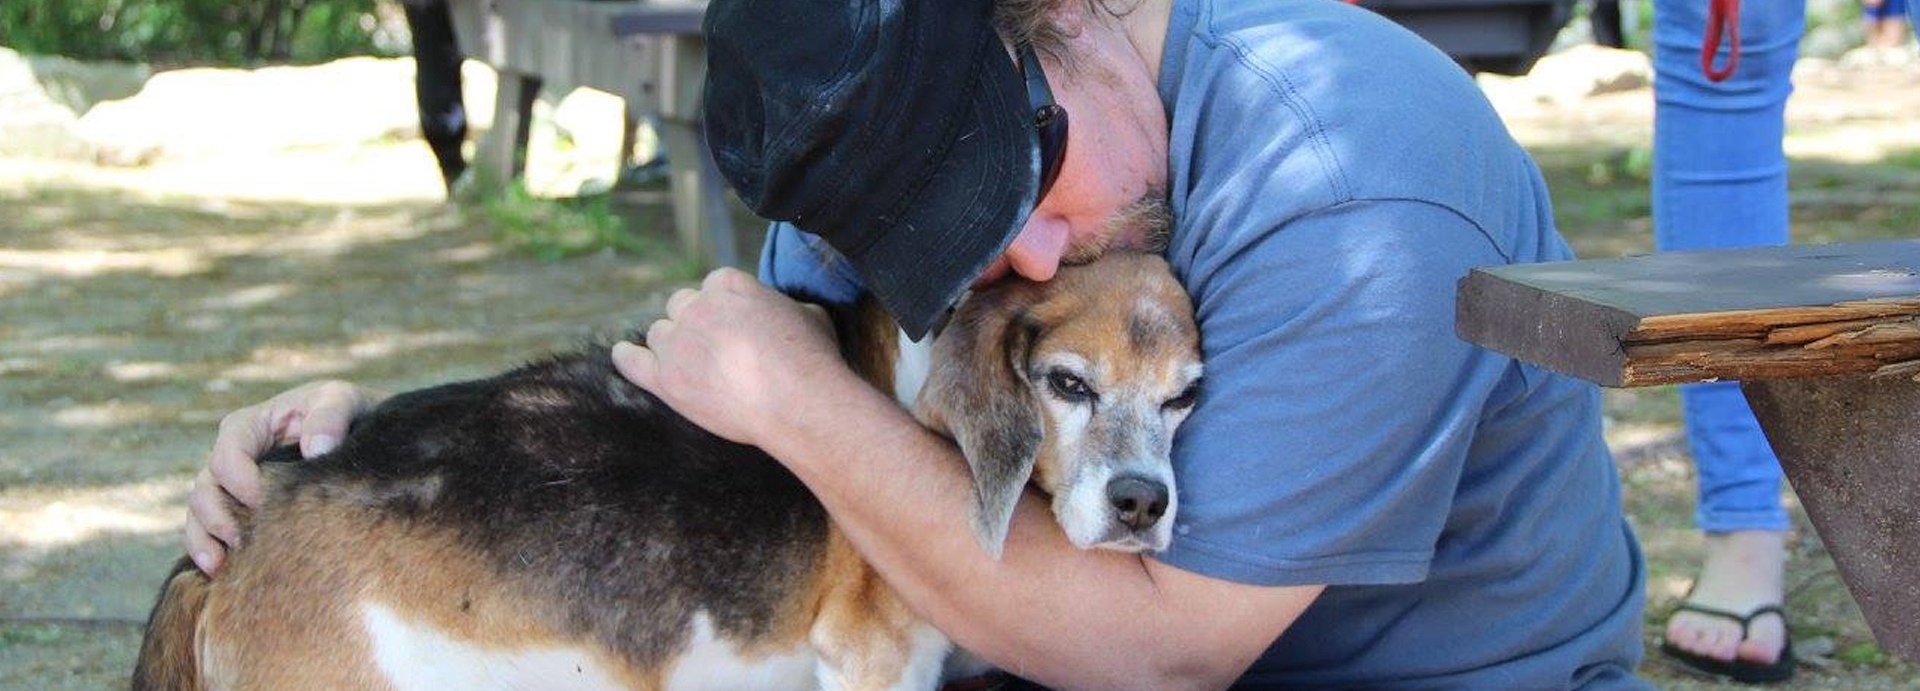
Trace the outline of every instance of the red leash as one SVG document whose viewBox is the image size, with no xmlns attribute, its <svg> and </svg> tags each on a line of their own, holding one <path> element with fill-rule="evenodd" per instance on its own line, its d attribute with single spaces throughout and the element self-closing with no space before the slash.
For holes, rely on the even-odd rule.
<svg viewBox="0 0 1920 691">
<path fill-rule="evenodd" d="M 1709 0 L 1709 12 L 1701 49 L 1701 64 L 1703 72 L 1709 80 L 1717 83 L 1725 80 L 1731 75 L 1737 65 L 1740 52 L 1739 23 L 1739 0 Z M 1724 31 L 1729 41 L 1729 56 L 1724 68 L 1715 70 L 1714 60 Z"/>
<path fill-rule="evenodd" d="M 1740 48 L 1738 20 L 1739 14 L 1739 0 L 1709 0 L 1709 12 L 1701 49 L 1701 64 L 1703 72 L 1711 82 L 1721 82 L 1730 77 L 1738 63 Z M 1723 68 L 1715 69 L 1714 60 L 1719 48 L 1724 33 L 1729 45 L 1729 57 Z M 1342 0 L 1349 4 L 1358 4 L 1363 0 Z"/>
</svg>

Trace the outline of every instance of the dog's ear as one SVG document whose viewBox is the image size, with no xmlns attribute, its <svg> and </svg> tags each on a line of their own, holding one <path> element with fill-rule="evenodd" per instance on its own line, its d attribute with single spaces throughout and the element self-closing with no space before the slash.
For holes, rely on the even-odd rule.
<svg viewBox="0 0 1920 691">
<path fill-rule="evenodd" d="M 1045 434 L 1041 413 L 1028 385 L 1028 359 L 1040 326 L 1028 313 L 1034 291 L 1002 288 L 977 294 L 963 303 L 934 347 L 932 370 L 915 408 L 922 423 L 955 439 L 971 472 L 974 494 L 974 527 L 983 547 L 996 559 L 1000 556 L 1015 508 L 1031 476 Z"/>
</svg>

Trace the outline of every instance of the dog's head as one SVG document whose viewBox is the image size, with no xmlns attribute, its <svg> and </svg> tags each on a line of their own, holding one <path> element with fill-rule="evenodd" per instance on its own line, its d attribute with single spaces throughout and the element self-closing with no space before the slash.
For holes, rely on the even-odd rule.
<svg viewBox="0 0 1920 691">
<path fill-rule="evenodd" d="M 1072 543 L 1080 547 L 1135 551 L 1164 549 L 1170 541 L 1177 501 L 1170 461 L 1171 436 L 1196 400 L 1202 366 L 1190 301 L 1162 258 L 1141 254 L 1111 254 L 1093 263 L 1062 268 L 1053 280 L 1040 284 L 1010 279 L 977 292 L 959 307 L 945 333 L 934 343 L 932 369 L 915 407 L 922 422 L 955 438 L 970 467 L 975 489 L 975 527 L 989 552 L 998 556 L 1016 503 L 1030 479 L 1051 496 L 1053 513 Z"/>
</svg>

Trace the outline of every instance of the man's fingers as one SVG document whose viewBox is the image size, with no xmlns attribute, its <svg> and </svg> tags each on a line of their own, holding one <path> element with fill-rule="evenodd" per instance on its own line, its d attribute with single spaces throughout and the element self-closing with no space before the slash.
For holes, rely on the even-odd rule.
<svg viewBox="0 0 1920 691">
<path fill-rule="evenodd" d="M 207 466 L 216 484 L 247 506 L 257 507 L 262 497 L 256 458 L 274 445 L 276 434 L 271 428 L 271 414 L 265 405 L 235 411 L 222 420 Z"/>
<path fill-rule="evenodd" d="M 622 340 L 613 347 L 611 355 L 615 367 L 627 380 L 648 391 L 654 391 L 658 376 L 657 358 L 651 350 Z M 654 329 L 649 328 L 649 343 L 653 343 L 652 338 Z"/>
<path fill-rule="evenodd" d="M 226 492 L 220 488 L 209 470 L 203 469 L 196 478 L 188 502 L 191 516 L 203 530 L 227 545 L 237 545 L 241 532 L 238 524 L 223 501 Z"/>
<path fill-rule="evenodd" d="M 702 290 L 724 290 L 739 293 L 745 293 L 750 292 L 758 287 L 758 281 L 751 275 L 738 269 L 730 267 L 724 267 L 710 272 L 702 281 Z"/>
<path fill-rule="evenodd" d="M 202 572 L 211 575 L 218 569 L 223 558 L 224 549 L 216 540 L 207 533 L 190 512 L 183 533 L 183 542 L 190 558 Z"/>
<path fill-rule="evenodd" d="M 351 419 L 357 411 L 358 398 L 352 386 L 341 382 L 328 382 L 318 386 L 309 400 L 306 410 L 300 421 L 299 442 L 303 458 L 311 458 L 322 455 L 333 450 L 345 436 Z"/>
<path fill-rule="evenodd" d="M 675 323 L 669 319 L 660 319 L 655 321 L 647 328 L 646 335 L 647 349 L 651 351 L 668 347 L 669 341 L 674 337 L 677 328 Z"/>
<path fill-rule="evenodd" d="M 681 319 L 687 306 L 699 295 L 699 291 L 687 288 L 675 290 L 670 296 L 665 307 L 665 313 L 668 319 L 677 320 Z"/>
</svg>

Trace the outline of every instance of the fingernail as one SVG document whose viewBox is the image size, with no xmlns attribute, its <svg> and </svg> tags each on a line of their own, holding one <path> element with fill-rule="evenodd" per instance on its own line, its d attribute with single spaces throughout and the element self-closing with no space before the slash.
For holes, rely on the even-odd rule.
<svg viewBox="0 0 1920 691">
<path fill-rule="evenodd" d="M 333 450 L 339 445 L 339 441 L 334 436 L 325 434 L 317 434 L 308 439 L 303 455 L 309 458 L 323 455 Z"/>
<path fill-rule="evenodd" d="M 626 358 L 631 356 L 638 346 L 630 342 L 624 341 L 620 341 L 615 344 L 612 349 L 612 357 L 617 358 Z"/>
</svg>

